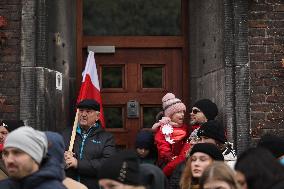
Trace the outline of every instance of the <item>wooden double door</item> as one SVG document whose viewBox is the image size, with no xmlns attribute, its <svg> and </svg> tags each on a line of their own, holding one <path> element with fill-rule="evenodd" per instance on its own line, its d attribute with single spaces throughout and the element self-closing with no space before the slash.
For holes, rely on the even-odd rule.
<svg viewBox="0 0 284 189">
<path fill-rule="evenodd" d="M 174 36 L 131 36 L 125 35 L 121 36 L 103 35 L 92 36 L 84 34 L 82 6 L 82 1 L 78 0 L 78 10 L 79 18 L 77 24 L 77 88 L 78 90 L 81 82 L 81 74 L 85 64 L 88 48 L 94 47 L 111 47 L 112 51 L 98 52 L 95 51 L 95 58 L 98 72 L 107 130 L 113 133 L 118 147 L 125 148 L 133 148 L 137 132 L 142 129 L 150 129 L 155 122 L 155 117 L 158 112 L 162 110 L 162 98 L 167 92 L 171 92 L 187 104 L 188 98 L 188 52 L 187 37 L 182 29 L 181 34 Z"/>
</svg>

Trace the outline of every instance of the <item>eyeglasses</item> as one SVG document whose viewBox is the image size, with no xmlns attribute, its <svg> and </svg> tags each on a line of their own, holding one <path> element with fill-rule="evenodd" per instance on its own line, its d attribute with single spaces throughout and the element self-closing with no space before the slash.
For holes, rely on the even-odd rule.
<svg viewBox="0 0 284 189">
<path fill-rule="evenodd" d="M 192 109 L 192 113 L 194 114 L 198 114 L 196 113 L 201 112 L 200 110 L 196 109 Z"/>
</svg>

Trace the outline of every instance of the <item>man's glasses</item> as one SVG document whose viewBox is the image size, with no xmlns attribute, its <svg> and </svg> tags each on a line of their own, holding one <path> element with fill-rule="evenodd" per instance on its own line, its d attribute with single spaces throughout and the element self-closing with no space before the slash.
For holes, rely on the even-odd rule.
<svg viewBox="0 0 284 189">
<path fill-rule="evenodd" d="M 192 113 L 194 114 L 198 114 L 196 113 L 201 112 L 200 110 L 196 109 L 192 109 Z"/>
</svg>

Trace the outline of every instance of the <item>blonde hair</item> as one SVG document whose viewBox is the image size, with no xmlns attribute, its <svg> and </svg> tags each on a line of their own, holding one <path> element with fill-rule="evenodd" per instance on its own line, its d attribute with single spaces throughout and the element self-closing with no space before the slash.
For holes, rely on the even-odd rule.
<svg viewBox="0 0 284 189">
<path fill-rule="evenodd" d="M 218 180 L 219 181 L 223 181 L 230 185 L 230 188 L 233 189 L 240 189 L 240 187 L 235 177 L 235 172 L 225 163 L 220 161 L 216 161 L 214 162 L 206 168 L 201 177 L 199 181 L 200 185 L 200 189 L 203 189 L 205 184 L 210 181 Z"/>
</svg>

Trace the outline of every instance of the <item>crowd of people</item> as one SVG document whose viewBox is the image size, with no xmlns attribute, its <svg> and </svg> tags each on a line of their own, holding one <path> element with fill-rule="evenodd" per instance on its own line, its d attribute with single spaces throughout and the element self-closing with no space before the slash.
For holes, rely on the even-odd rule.
<svg viewBox="0 0 284 189">
<path fill-rule="evenodd" d="M 0 189 L 62 189 L 66 188 L 75 189 L 284 189 L 284 139 L 278 136 L 270 135 L 263 135 L 256 147 L 250 147 L 237 156 L 232 143 L 227 140 L 225 127 L 216 118 L 218 111 L 217 105 L 209 99 L 201 99 L 194 103 L 190 111 L 190 124 L 185 123 L 186 105 L 172 93 L 167 93 L 162 99 L 163 111 L 156 116 L 157 119 L 151 130 L 142 130 L 138 132 L 135 143 L 135 149 L 121 150 L 116 149 L 113 135 L 102 128 L 100 122 L 100 106 L 95 100 L 89 99 L 83 100 L 77 104 L 78 114 L 78 125 L 75 129 L 69 127 L 61 133 L 46 131 L 40 131 L 28 126 L 21 121 L 1 120 L 0 125 Z"/>
</svg>

